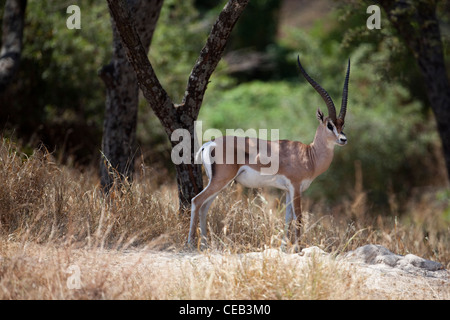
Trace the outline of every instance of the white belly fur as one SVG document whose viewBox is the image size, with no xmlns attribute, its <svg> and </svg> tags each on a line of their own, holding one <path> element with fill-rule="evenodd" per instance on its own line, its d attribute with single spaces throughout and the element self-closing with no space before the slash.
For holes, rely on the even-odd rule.
<svg viewBox="0 0 450 320">
<path fill-rule="evenodd" d="M 234 180 L 246 187 L 250 188 L 269 187 L 273 187 L 284 190 L 288 190 L 292 185 L 289 179 L 282 175 L 263 175 L 259 172 L 247 166 L 242 166 L 239 170 L 237 175 Z M 301 182 L 300 189 L 300 193 L 308 189 L 313 180 L 314 179 L 306 179 Z"/>
<path fill-rule="evenodd" d="M 291 184 L 289 180 L 285 176 L 279 175 L 263 175 L 259 172 L 247 166 L 242 166 L 239 170 L 235 180 L 239 183 L 246 187 L 250 188 L 267 187 L 274 187 L 280 189 L 287 190 Z"/>
</svg>

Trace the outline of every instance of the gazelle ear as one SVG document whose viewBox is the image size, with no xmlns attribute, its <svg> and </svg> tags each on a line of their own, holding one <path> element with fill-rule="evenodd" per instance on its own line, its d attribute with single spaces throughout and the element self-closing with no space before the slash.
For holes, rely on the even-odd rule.
<svg viewBox="0 0 450 320">
<path fill-rule="evenodd" d="M 324 115 L 320 109 L 319 107 L 317 110 L 316 116 L 317 118 L 320 122 L 323 122 L 324 118 Z"/>
</svg>

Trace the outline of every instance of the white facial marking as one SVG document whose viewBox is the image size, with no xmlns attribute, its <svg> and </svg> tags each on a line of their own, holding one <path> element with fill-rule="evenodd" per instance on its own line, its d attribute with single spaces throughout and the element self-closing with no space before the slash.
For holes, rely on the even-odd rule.
<svg viewBox="0 0 450 320">
<path fill-rule="evenodd" d="M 334 134 L 336 138 L 335 142 L 332 143 L 332 145 L 330 145 L 330 147 L 334 146 L 334 144 L 337 144 L 341 146 L 347 144 L 347 139 L 344 133 L 343 132 L 339 133 L 338 132 L 336 127 L 332 121 L 328 121 L 327 124 L 327 129 L 327 130 L 331 130 L 328 127 L 330 125 L 331 125 L 333 130 L 332 131 Z"/>
</svg>

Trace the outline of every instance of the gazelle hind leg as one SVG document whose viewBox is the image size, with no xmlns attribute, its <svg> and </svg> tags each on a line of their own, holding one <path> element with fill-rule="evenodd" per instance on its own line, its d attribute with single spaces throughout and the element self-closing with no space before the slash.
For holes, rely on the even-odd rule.
<svg viewBox="0 0 450 320">
<path fill-rule="evenodd" d="M 197 227 L 198 221 L 198 207 L 197 209 L 194 203 L 195 198 L 193 198 L 191 202 L 191 209 L 190 228 L 188 238 L 188 245 L 193 247 L 194 246 L 193 241 Z"/>
<path fill-rule="evenodd" d="M 207 176 L 209 180 L 208 186 L 204 189 L 191 200 L 191 210 L 190 229 L 188 237 L 188 245 L 192 247 L 194 246 L 194 239 L 196 232 L 199 219 L 199 212 L 201 212 L 202 207 L 204 203 L 203 196 L 204 198 L 204 193 L 208 193 L 212 178 L 212 168 L 213 164 L 211 160 L 211 148 L 213 148 L 217 145 L 212 141 L 209 141 L 203 145 L 196 155 L 196 159 L 201 156 L 204 168 Z M 204 212 L 203 215 L 207 215 Z"/>
<path fill-rule="evenodd" d="M 189 236 L 188 240 L 188 244 L 193 245 L 193 241 L 196 231 L 198 220 L 200 220 L 200 226 L 202 238 L 202 247 L 206 242 L 206 233 L 207 235 L 206 220 L 207 212 L 210 206 L 217 195 L 221 190 L 227 186 L 229 182 L 231 182 L 233 177 L 225 179 L 217 179 L 213 177 L 207 187 L 195 197 L 192 199 L 191 206 L 191 219 Z"/>
<path fill-rule="evenodd" d="M 216 193 L 206 200 L 200 209 L 199 216 L 201 235 L 201 248 L 202 250 L 206 248 L 207 246 L 207 230 L 206 217 L 209 209 L 211 205 L 216 197 L 218 193 L 218 192 Z"/>
<path fill-rule="evenodd" d="M 195 247 L 194 242 L 194 240 L 199 220 L 199 214 L 203 216 L 202 220 L 205 218 L 206 214 L 205 210 L 202 210 L 203 207 L 205 203 L 204 197 L 208 192 L 208 186 L 201 192 L 195 197 L 191 200 L 191 212 L 190 227 L 188 239 L 188 245 Z M 202 233 L 203 235 L 203 231 L 202 229 Z"/>
</svg>

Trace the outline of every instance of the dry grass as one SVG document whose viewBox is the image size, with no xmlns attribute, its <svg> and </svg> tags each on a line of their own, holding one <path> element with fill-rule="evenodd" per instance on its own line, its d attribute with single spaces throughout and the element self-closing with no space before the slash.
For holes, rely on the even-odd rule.
<svg viewBox="0 0 450 320">
<path fill-rule="evenodd" d="M 61 248 L 32 244 L 20 248 L 10 245 L 1 252 L 11 255 L 1 261 L 0 276 L 0 298 L 5 299 L 338 299 L 367 298 L 371 296 L 362 290 L 363 283 L 351 269 L 343 269 L 335 261 L 318 256 L 305 263 L 279 252 L 272 255 L 259 254 L 258 256 L 247 255 L 239 256 L 232 254 L 162 254 L 151 251 L 128 251 L 124 252 L 87 249 Z M 71 275 L 70 266 L 80 267 L 81 283 L 80 289 L 70 289 L 66 283 Z"/>
<path fill-rule="evenodd" d="M 149 168 L 142 169 L 135 184 L 117 189 L 106 199 L 100 191 L 97 175 L 58 165 L 46 150 L 36 150 L 32 156 L 26 157 L 10 142 L 2 140 L 0 147 L 0 299 L 334 299 L 363 299 L 375 297 L 370 291 L 362 290 L 363 282 L 351 268 L 342 268 L 332 259 L 316 257 L 302 264 L 291 255 L 254 255 L 265 248 L 277 248 L 282 241 L 284 222 L 284 198 L 265 190 L 247 191 L 232 186 L 217 197 L 208 217 L 210 250 L 201 254 L 183 251 L 189 227 L 189 217 L 177 214 L 176 187 L 172 185 L 156 186 L 154 175 Z M 397 254 L 412 253 L 450 267 L 450 223 L 444 217 L 449 208 L 448 190 L 430 192 L 414 198 L 407 205 L 408 213 L 399 217 L 384 213 L 376 214 L 371 211 L 363 190 L 356 185 L 354 194 L 350 195 L 337 207 L 329 208 L 323 203 L 309 205 L 305 198 L 306 211 L 301 242 L 306 246 L 316 245 L 328 252 L 338 254 L 369 243 L 381 244 Z M 67 288 L 68 268 L 74 265 L 80 267 L 82 288 L 77 290 Z M 390 213 L 396 213 L 399 206 L 392 195 Z"/>
</svg>

